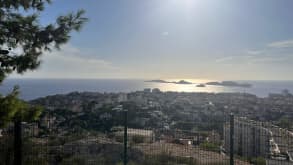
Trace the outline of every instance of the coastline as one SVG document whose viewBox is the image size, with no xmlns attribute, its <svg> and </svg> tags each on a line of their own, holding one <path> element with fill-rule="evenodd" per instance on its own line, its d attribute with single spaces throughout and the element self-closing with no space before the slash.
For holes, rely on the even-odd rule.
<svg viewBox="0 0 293 165">
<path fill-rule="evenodd" d="M 21 92 L 21 98 L 25 100 L 29 100 L 50 95 L 59 94 L 64 94 L 69 93 L 75 91 L 82 92 L 86 91 L 95 92 L 106 92 L 110 93 L 129 92 L 140 91 L 146 88 L 158 88 L 162 91 L 187 92 L 191 92 L 224 93 L 248 93 L 256 95 L 259 97 L 266 97 L 270 93 L 280 93 L 282 90 L 287 89 L 293 93 L 293 81 L 255 81 L 251 80 L 247 81 L 238 81 L 244 83 L 250 83 L 254 85 L 250 88 L 228 87 L 222 86 L 218 86 L 196 87 L 196 84 L 184 84 L 162 83 L 148 83 L 141 79 L 6 79 L 0 87 L 0 91 L 5 94 L 9 93 L 12 89 L 14 85 L 19 85 Z"/>
</svg>

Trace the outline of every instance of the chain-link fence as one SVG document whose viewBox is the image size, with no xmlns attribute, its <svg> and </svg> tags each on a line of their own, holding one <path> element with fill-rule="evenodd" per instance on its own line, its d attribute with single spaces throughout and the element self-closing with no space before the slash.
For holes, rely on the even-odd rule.
<svg viewBox="0 0 293 165">
<path fill-rule="evenodd" d="M 293 148 L 293 134 L 291 128 L 282 128 L 275 125 L 271 122 L 263 122 L 250 120 L 247 118 L 230 115 L 224 115 L 221 119 L 215 120 L 207 119 L 206 121 L 190 122 L 174 122 L 168 125 L 162 121 L 161 125 L 153 127 L 149 126 L 145 128 L 135 127 L 128 118 L 129 114 L 121 108 L 120 111 L 114 112 L 119 116 L 121 121 L 114 124 L 110 128 L 103 131 L 84 131 L 77 128 L 70 129 L 71 131 L 57 127 L 53 124 L 55 116 L 43 117 L 41 121 L 37 123 L 21 123 L 19 130 L 14 123 L 2 130 L 0 140 L 0 164 L 7 165 L 13 164 L 36 165 L 94 164 L 103 165 L 117 165 L 121 164 L 136 165 L 196 165 L 202 164 L 207 165 L 227 165 L 231 164 L 242 165 L 250 164 L 265 165 L 293 164 L 292 160 Z M 22 138 L 18 138 L 19 134 Z"/>
</svg>

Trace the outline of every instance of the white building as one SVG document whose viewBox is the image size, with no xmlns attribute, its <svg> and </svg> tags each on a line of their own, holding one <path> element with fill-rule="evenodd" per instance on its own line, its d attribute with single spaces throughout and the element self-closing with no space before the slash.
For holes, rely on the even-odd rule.
<svg viewBox="0 0 293 165">
<path fill-rule="evenodd" d="M 234 123 L 234 153 L 241 156 L 246 157 L 259 157 L 257 156 L 267 157 L 269 156 L 271 147 L 270 142 L 272 138 L 271 132 L 267 129 L 262 126 L 260 122 L 257 122 L 243 118 L 235 118 Z M 225 149 L 229 154 L 230 150 L 230 124 L 226 123 L 224 126 L 224 147 Z"/>
<path fill-rule="evenodd" d="M 127 101 L 127 94 L 125 93 L 120 93 L 118 96 L 117 100 L 119 103 Z"/>
<path fill-rule="evenodd" d="M 130 140 L 131 140 L 136 137 L 141 137 L 143 140 L 143 142 L 147 142 L 148 143 L 153 142 L 155 138 L 155 134 L 153 130 L 138 129 L 128 128 L 127 131 L 127 135 L 129 139 Z M 115 134 L 116 136 L 120 136 L 123 137 L 124 135 L 124 133 L 123 128 L 115 128 L 115 130 L 117 130 Z"/>
</svg>

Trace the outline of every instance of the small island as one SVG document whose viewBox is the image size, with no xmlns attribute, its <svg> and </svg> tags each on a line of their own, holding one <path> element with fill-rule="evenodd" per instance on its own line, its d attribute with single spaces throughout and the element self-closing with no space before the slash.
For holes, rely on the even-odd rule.
<svg viewBox="0 0 293 165">
<path fill-rule="evenodd" d="M 192 82 L 190 82 L 183 80 L 179 80 L 181 81 L 175 82 L 172 83 L 179 84 L 192 84 Z"/>
<path fill-rule="evenodd" d="M 204 84 L 200 84 L 196 85 L 196 87 L 206 87 L 206 85 Z"/>
<path fill-rule="evenodd" d="M 149 82 L 162 83 L 172 83 L 164 80 L 156 79 L 158 80 L 148 80 L 144 82 Z"/>
<path fill-rule="evenodd" d="M 220 82 L 209 82 L 205 84 L 207 85 L 211 85 L 220 86 L 235 87 L 241 87 L 248 88 L 252 87 L 252 85 L 247 83 L 239 83 L 232 81 L 224 81 Z"/>
<path fill-rule="evenodd" d="M 252 87 L 252 85 L 247 83 L 240 83 L 232 81 L 225 81 L 219 82 L 216 81 L 212 82 L 208 82 L 204 84 L 205 83 L 197 84 L 196 87 L 206 87 L 206 85 L 222 86 L 227 87 L 237 87 L 248 88 Z M 180 84 L 185 85 L 194 84 L 194 83 L 187 81 L 183 80 L 177 81 L 169 81 L 157 79 L 153 80 L 148 80 L 144 82 L 164 83 Z"/>
<path fill-rule="evenodd" d="M 170 82 L 172 81 L 167 81 L 158 79 L 156 80 L 148 80 L 144 82 L 149 82 L 162 83 L 166 83 L 181 84 L 192 84 L 194 83 L 183 80 L 177 81 L 179 82 L 174 81 Z"/>
</svg>

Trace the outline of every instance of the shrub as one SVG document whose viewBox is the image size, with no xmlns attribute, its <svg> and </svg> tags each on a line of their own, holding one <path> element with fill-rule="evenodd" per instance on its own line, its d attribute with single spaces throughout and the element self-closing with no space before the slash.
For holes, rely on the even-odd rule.
<svg viewBox="0 0 293 165">
<path fill-rule="evenodd" d="M 195 165 L 197 164 L 197 160 L 195 158 L 189 157 L 183 157 L 173 156 L 169 153 L 167 152 L 163 152 L 157 155 L 149 155 L 145 157 L 145 159 L 142 164 L 145 165 L 171 165 L 186 164 Z"/>
<path fill-rule="evenodd" d="M 254 158 L 251 160 L 251 164 L 252 163 L 256 165 L 266 165 L 266 160 L 262 157 L 256 157 L 258 158 Z"/>
<path fill-rule="evenodd" d="M 202 143 L 200 144 L 200 148 L 204 149 L 202 150 L 213 151 L 217 151 L 218 152 L 220 150 L 219 145 L 213 143 L 207 142 Z"/>
<path fill-rule="evenodd" d="M 141 143 L 143 143 L 145 139 L 144 136 L 138 135 L 134 135 L 132 138 L 132 142 L 136 144 Z"/>
</svg>

